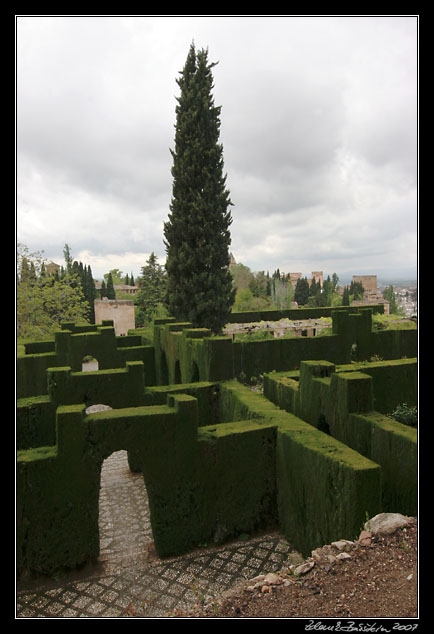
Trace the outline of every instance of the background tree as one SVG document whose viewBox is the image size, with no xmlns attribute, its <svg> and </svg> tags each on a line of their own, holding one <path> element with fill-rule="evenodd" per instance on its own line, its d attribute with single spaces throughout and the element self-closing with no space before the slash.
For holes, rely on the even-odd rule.
<svg viewBox="0 0 434 634">
<path fill-rule="evenodd" d="M 294 296 L 294 300 L 299 306 L 303 306 L 307 304 L 309 299 L 309 286 L 307 278 L 298 278 L 296 286 Z"/>
<path fill-rule="evenodd" d="M 85 297 L 88 302 L 90 307 L 90 311 L 89 316 L 90 323 L 95 323 L 95 316 L 94 301 L 96 298 L 96 290 L 95 283 L 90 264 L 85 272 L 86 286 L 86 292 Z"/>
<path fill-rule="evenodd" d="M 68 244 L 65 244 L 64 247 L 63 251 L 66 267 L 65 274 L 68 273 L 72 273 L 73 261 L 71 254 L 71 250 Z"/>
<path fill-rule="evenodd" d="M 232 276 L 234 289 L 238 290 L 248 288 L 250 283 L 254 276 L 249 267 L 241 263 L 233 263 L 230 267 L 230 271 Z"/>
<path fill-rule="evenodd" d="M 112 299 L 116 299 L 115 289 L 114 288 L 114 284 L 111 271 L 110 273 L 109 271 L 107 278 L 106 291 L 106 296 L 109 300 Z"/>
<path fill-rule="evenodd" d="M 333 283 L 331 280 L 329 274 L 327 278 L 323 283 L 322 294 L 323 301 L 322 305 L 325 306 L 332 306 L 333 296 Z"/>
<path fill-rule="evenodd" d="M 145 265 L 141 270 L 141 275 L 139 281 L 139 290 L 135 297 L 135 303 L 137 307 L 136 314 L 136 325 L 141 326 L 151 322 L 155 314 L 163 308 L 165 299 L 167 283 L 167 275 L 163 266 L 159 264 L 154 252 L 152 252 Z"/>
<path fill-rule="evenodd" d="M 391 314 L 396 314 L 399 312 L 398 309 L 398 305 L 396 300 L 396 296 L 394 290 L 393 285 L 388 286 L 383 292 L 383 298 L 387 300 L 389 303 L 389 310 Z"/>
<path fill-rule="evenodd" d="M 363 300 L 364 290 L 363 286 L 361 282 L 352 281 L 349 288 L 349 292 L 351 299 L 351 301 L 356 300 Z"/>
<path fill-rule="evenodd" d="M 313 277 L 309 290 L 309 294 L 308 305 L 314 307 L 320 307 L 325 304 L 323 304 L 324 299 L 322 295 L 321 283 L 318 280 L 318 284 Z"/>
<path fill-rule="evenodd" d="M 255 274 L 250 281 L 248 286 L 252 293 L 254 297 L 263 297 L 263 298 L 267 297 L 267 279 L 264 271 L 260 271 Z"/>
<path fill-rule="evenodd" d="M 18 256 L 19 270 L 24 271 L 17 279 L 16 314 L 17 336 L 25 338 L 42 338 L 52 336 L 60 327 L 62 321 L 73 321 L 82 323 L 88 320 L 89 306 L 82 293 L 81 284 L 72 286 L 67 275 L 62 281 L 57 276 L 47 276 L 43 274 L 44 262 L 39 254 L 29 254 L 27 248 L 20 245 Z M 22 265 L 24 258 L 26 266 Z"/>
<path fill-rule="evenodd" d="M 107 285 L 109 276 L 110 274 L 114 285 L 119 285 L 123 283 L 124 279 L 123 272 L 117 268 L 115 268 L 108 271 L 110 272 L 103 275 Z"/>
<path fill-rule="evenodd" d="M 271 301 L 273 306 L 280 309 L 287 309 L 291 308 L 291 303 L 293 300 L 294 291 L 289 276 L 282 278 L 281 278 L 279 268 L 273 275 L 271 279 Z"/>
<path fill-rule="evenodd" d="M 350 304 L 350 296 L 349 287 L 347 286 L 346 285 L 343 292 L 342 301 L 342 305 L 345 306 L 349 306 Z"/>
<path fill-rule="evenodd" d="M 333 273 L 331 283 L 332 281 L 332 291 L 334 292 L 338 291 L 337 290 L 339 279 L 338 275 L 335 273 Z"/>
<path fill-rule="evenodd" d="M 235 294 L 229 269 L 230 224 L 232 220 L 229 208 L 231 204 L 223 170 L 223 148 L 219 141 L 221 108 L 215 106 L 212 94 L 213 79 L 211 70 L 215 64 L 208 63 L 208 51 L 201 49 L 197 53 L 192 43 L 184 67 L 177 81 L 180 91 L 176 112 L 175 148 L 171 151 L 173 159 L 172 174 L 173 180 L 169 219 L 164 225 L 165 246 L 167 255 L 166 268 L 168 275 L 167 302 L 170 312 L 178 319 L 189 321 L 196 327 L 207 327 L 216 333 L 228 322 Z"/>
</svg>

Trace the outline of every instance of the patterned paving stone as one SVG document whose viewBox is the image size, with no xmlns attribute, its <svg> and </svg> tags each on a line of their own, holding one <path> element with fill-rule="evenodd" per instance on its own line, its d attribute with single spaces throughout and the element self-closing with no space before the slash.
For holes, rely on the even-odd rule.
<svg viewBox="0 0 434 634">
<path fill-rule="evenodd" d="M 241 580 L 251 578 L 259 574 L 274 571 L 300 558 L 288 542 L 277 533 L 259 536 L 247 541 L 241 540 L 218 547 L 207 548 L 179 557 L 161 560 L 154 553 L 147 497 L 142 475 L 129 472 L 126 452 L 120 451 L 113 454 L 104 462 L 101 481 L 100 504 L 100 559 L 96 569 L 74 573 L 61 579 L 18 586 L 16 618 L 161 618 L 174 609 L 182 609 L 225 591 Z"/>
</svg>

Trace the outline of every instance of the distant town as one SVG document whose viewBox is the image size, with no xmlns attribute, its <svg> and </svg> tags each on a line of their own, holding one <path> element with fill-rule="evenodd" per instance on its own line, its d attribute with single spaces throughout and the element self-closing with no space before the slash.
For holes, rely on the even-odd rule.
<svg viewBox="0 0 434 634">
<path fill-rule="evenodd" d="M 403 282 L 397 281 L 396 285 L 393 285 L 395 295 L 398 308 L 401 311 L 408 317 L 417 317 L 418 303 L 418 296 L 417 281 L 413 281 Z M 378 290 L 381 295 L 384 290 L 391 285 L 378 282 Z"/>
</svg>

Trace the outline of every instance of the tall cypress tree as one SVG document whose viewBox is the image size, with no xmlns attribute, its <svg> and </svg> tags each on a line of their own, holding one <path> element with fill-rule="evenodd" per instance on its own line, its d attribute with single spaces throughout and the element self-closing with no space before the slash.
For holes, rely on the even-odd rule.
<svg viewBox="0 0 434 634">
<path fill-rule="evenodd" d="M 223 148 L 219 141 L 221 107 L 215 107 L 212 94 L 213 82 L 211 69 L 216 65 L 208 62 L 208 50 L 196 51 L 192 43 L 183 71 L 177 81 L 180 91 L 176 113 L 175 149 L 171 151 L 173 159 L 172 171 L 173 181 L 169 219 L 164 225 L 164 231 L 167 260 L 168 286 L 166 300 L 169 310 L 177 319 L 189 321 L 196 327 L 208 327 L 215 333 L 219 333 L 228 320 L 235 295 L 229 268 L 230 225 L 232 220 L 229 208 L 231 204 L 223 170 Z"/>
<path fill-rule="evenodd" d="M 303 306 L 308 303 L 309 295 L 309 285 L 306 278 L 299 278 L 297 281 L 296 287 L 294 295 L 294 301 L 296 301 L 299 306 Z"/>
<path fill-rule="evenodd" d="M 90 265 L 88 265 L 86 274 L 87 278 L 87 299 L 89 303 L 90 309 L 90 323 L 95 324 L 95 318 L 94 301 L 96 298 L 96 290 L 95 283 Z"/>
<path fill-rule="evenodd" d="M 111 271 L 108 275 L 106 289 L 106 297 L 109 299 L 116 299 L 115 291 L 113 281 L 112 274 Z"/>
</svg>

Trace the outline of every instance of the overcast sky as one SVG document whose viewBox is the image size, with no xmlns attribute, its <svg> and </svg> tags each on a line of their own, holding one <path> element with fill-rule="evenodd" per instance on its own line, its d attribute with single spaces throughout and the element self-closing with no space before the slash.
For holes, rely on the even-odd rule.
<svg viewBox="0 0 434 634">
<path fill-rule="evenodd" d="M 43 250 L 46 258 L 63 265 L 63 246 L 69 244 L 73 258 L 91 266 L 96 279 L 114 267 L 137 276 L 152 251 L 164 262 L 163 224 L 168 218 L 172 184 L 171 173 L 178 72 L 182 70 L 193 39 L 197 49 L 208 48 L 210 61 L 219 63 L 213 70 L 215 104 L 221 106 L 221 137 L 227 182 L 232 202 L 231 250 L 235 258 L 254 271 L 300 272 L 309 278 L 313 270 L 321 270 L 327 275 L 377 274 L 382 279 L 417 277 L 418 17 L 409 16 L 17 16 L 17 186 L 16 239 L 33 251 Z"/>
</svg>

